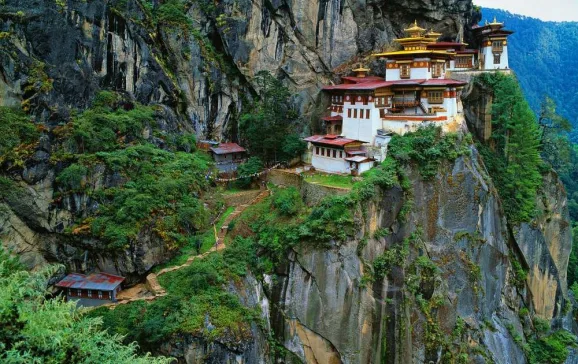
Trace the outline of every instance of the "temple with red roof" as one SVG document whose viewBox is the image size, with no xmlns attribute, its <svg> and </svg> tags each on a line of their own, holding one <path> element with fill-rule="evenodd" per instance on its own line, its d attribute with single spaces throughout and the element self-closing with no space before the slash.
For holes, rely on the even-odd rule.
<svg viewBox="0 0 578 364">
<path fill-rule="evenodd" d="M 415 23 L 405 30 L 406 36 L 396 40 L 401 46 L 401 50 L 373 54 L 378 59 L 384 61 L 386 72 L 385 78 L 368 75 L 370 70 L 360 65 L 353 70 L 354 75 L 342 77 L 342 84 L 326 86 L 322 89 L 330 98 L 329 115 L 322 117 L 327 135 L 307 137 L 312 166 L 323 171 L 341 173 L 362 173 L 371 164 L 385 159 L 387 146 L 392 134 L 403 134 L 427 125 L 438 125 L 445 132 L 458 131 L 465 123 L 460 95 L 467 82 L 450 78 L 451 73 L 463 71 L 495 70 L 507 66 L 507 53 L 505 36 L 512 33 L 503 29 L 503 23 L 494 22 L 475 30 L 483 42 L 480 50 L 468 49 L 467 44 L 460 41 L 453 42 L 437 41 L 441 34 L 421 28 Z M 496 55 L 490 63 L 482 56 L 480 61 L 478 55 L 487 53 L 487 46 L 494 47 L 493 53 L 500 51 L 500 56 Z M 354 157 L 347 149 L 357 151 Z"/>
</svg>

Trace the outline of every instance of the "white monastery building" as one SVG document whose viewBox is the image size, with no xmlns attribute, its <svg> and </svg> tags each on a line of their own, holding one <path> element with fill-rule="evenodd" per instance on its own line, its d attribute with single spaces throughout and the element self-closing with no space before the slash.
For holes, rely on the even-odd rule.
<svg viewBox="0 0 578 364">
<path fill-rule="evenodd" d="M 464 123 L 463 109 L 460 94 L 466 82 L 449 78 L 452 72 L 469 71 L 491 71 L 508 69 L 507 37 L 514 32 L 503 29 L 503 24 L 495 21 L 475 28 L 474 32 L 480 40 L 481 46 L 479 50 L 467 49 L 467 44 L 460 42 L 444 42 L 438 41 L 441 34 L 421 28 L 415 23 L 405 31 L 407 37 L 396 39 L 402 49 L 398 51 L 379 53 L 372 55 L 385 62 L 386 78 L 367 75 L 370 70 L 360 66 L 353 70 L 355 76 L 342 77 L 342 83 L 322 88 L 331 99 L 330 114 L 323 118 L 326 128 L 326 135 L 315 135 L 305 139 L 309 144 L 312 165 L 315 169 L 326 172 L 359 175 L 385 159 L 387 146 L 392 134 L 404 134 L 426 125 L 439 125 L 444 132 L 458 131 Z"/>
</svg>

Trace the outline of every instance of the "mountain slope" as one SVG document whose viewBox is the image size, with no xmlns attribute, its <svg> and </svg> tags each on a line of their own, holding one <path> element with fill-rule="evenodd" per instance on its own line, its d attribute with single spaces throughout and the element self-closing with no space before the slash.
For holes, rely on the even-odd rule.
<svg viewBox="0 0 578 364">
<path fill-rule="evenodd" d="M 578 59 L 575 54 L 578 47 L 578 22 L 547 22 L 537 19 L 514 14 L 500 9 L 482 9 L 483 19 L 492 20 L 495 16 L 499 22 L 504 22 L 507 28 L 516 31 L 510 38 L 509 47 L 510 66 L 515 72 L 530 104 L 534 110 L 538 110 L 542 99 L 547 95 L 556 100 L 560 114 L 569 119 L 574 126 L 578 126 L 578 112 L 574 109 L 578 102 L 578 75 L 575 71 L 578 67 Z"/>
</svg>

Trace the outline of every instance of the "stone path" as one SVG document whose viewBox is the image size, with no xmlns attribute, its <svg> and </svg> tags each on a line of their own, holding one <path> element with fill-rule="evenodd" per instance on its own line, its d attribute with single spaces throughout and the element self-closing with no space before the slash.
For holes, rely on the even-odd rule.
<svg viewBox="0 0 578 364">
<path fill-rule="evenodd" d="M 202 254 L 189 257 L 185 263 L 181 265 L 165 268 L 156 273 L 151 273 L 147 275 L 145 284 L 141 284 L 118 293 L 118 302 L 100 306 L 104 306 L 113 309 L 117 306 L 140 300 L 151 301 L 159 297 L 167 296 L 166 290 L 162 287 L 158 281 L 158 277 L 167 273 L 178 270 L 191 265 L 194 260 L 203 258 L 211 253 L 225 249 L 225 238 L 228 232 L 228 228 L 231 222 L 241 214 L 244 210 L 250 206 L 258 203 L 270 195 L 269 189 L 264 189 L 249 203 L 236 206 L 235 210 L 225 219 L 218 232 L 217 237 L 217 243 L 208 251 Z"/>
</svg>

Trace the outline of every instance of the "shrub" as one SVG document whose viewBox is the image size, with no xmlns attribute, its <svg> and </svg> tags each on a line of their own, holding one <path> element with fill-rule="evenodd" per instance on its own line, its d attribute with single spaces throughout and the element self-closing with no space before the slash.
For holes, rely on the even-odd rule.
<svg viewBox="0 0 578 364">
<path fill-rule="evenodd" d="M 290 187 L 285 189 L 278 189 L 273 196 L 272 204 L 282 215 L 291 216 L 295 215 L 302 208 L 303 204 L 300 192 L 294 187 Z"/>
<path fill-rule="evenodd" d="M 241 188 L 249 188 L 253 179 L 252 175 L 259 173 L 263 168 L 263 162 L 257 157 L 251 157 L 246 162 L 239 165 L 237 171 L 238 175 L 242 177 L 247 176 L 246 178 L 242 178 L 237 181 L 238 186 Z"/>
<path fill-rule="evenodd" d="M 61 172 L 55 180 L 65 188 L 69 190 L 80 190 L 83 186 L 83 182 L 87 176 L 88 170 L 84 165 L 76 164 L 72 164 Z"/>
<path fill-rule="evenodd" d="M 469 153 L 467 144 L 467 140 L 462 139 L 456 134 L 448 133 L 444 135 L 439 127 L 432 125 L 418 129 L 416 132 L 406 134 L 402 136 L 396 135 L 393 137 L 389 145 L 389 155 L 401 163 L 406 164 L 412 162 L 416 163 L 423 179 L 426 180 L 432 179 L 437 173 L 438 168 L 443 160 L 453 161 L 460 156 Z"/>
</svg>

